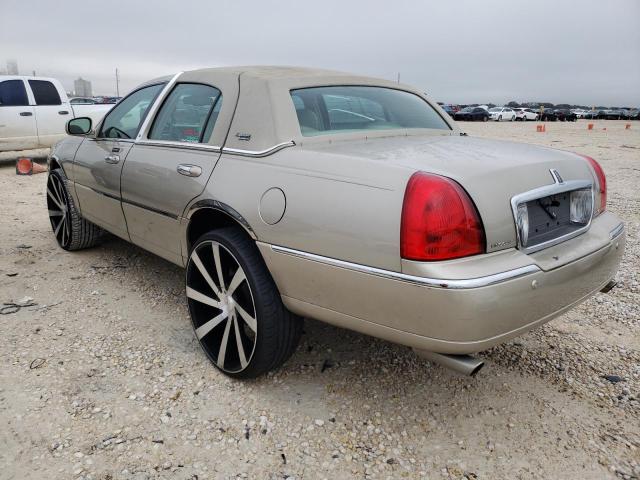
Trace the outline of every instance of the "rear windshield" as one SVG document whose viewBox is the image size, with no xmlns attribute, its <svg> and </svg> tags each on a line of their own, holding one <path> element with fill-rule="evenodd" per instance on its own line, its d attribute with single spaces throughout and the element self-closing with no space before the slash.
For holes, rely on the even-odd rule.
<svg viewBox="0 0 640 480">
<path fill-rule="evenodd" d="M 424 100 L 415 94 L 390 88 L 362 86 L 331 86 L 291 90 L 291 95 L 298 119 L 302 135 L 311 136 L 369 130 L 383 130 L 421 128 L 449 130 L 451 129 L 442 117 Z"/>
</svg>

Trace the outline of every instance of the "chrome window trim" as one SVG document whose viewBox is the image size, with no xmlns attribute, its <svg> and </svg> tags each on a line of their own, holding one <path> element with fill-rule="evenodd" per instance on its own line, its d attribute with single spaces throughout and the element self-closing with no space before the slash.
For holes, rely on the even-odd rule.
<svg viewBox="0 0 640 480">
<path fill-rule="evenodd" d="M 161 140 L 146 140 L 141 140 L 134 142 L 138 145 L 162 147 L 175 148 L 190 150 L 210 151 L 218 153 L 222 151 L 221 147 L 213 145 L 202 143 L 196 143 L 184 142 Z"/>
<path fill-rule="evenodd" d="M 295 143 L 292 139 L 291 141 L 283 142 L 266 149 L 258 151 L 254 150 L 236 149 L 238 148 L 224 147 L 222 149 L 222 153 L 245 156 L 254 157 L 265 157 L 285 148 L 295 146 Z"/>
<path fill-rule="evenodd" d="M 595 200 L 594 195 L 593 182 L 580 180 L 575 180 L 559 182 L 557 177 L 550 171 L 555 183 L 554 184 L 541 187 L 513 196 L 511 200 L 512 213 L 516 227 L 516 233 L 518 249 L 525 253 L 531 253 L 539 251 L 558 244 L 575 237 L 587 231 L 590 227 L 593 217 Z M 518 215 L 518 205 L 534 200 L 552 195 L 585 188 L 590 188 L 592 200 L 592 211 L 587 224 L 581 228 L 574 231 L 539 244 L 528 247 L 523 246 L 521 238 L 517 227 Z"/>
<path fill-rule="evenodd" d="M 160 106 L 177 81 L 177 80 L 184 72 L 181 71 L 177 73 L 166 83 L 164 87 L 158 95 L 148 111 L 135 139 L 136 143 L 137 142 L 143 139 L 147 139 L 148 130 Z"/>
<path fill-rule="evenodd" d="M 508 281 L 542 271 L 539 267 L 532 264 L 507 271 L 481 277 L 466 279 L 440 279 L 415 276 L 368 266 L 323 256 L 271 244 L 272 251 L 282 254 L 289 255 L 337 267 L 390 279 L 434 288 L 453 289 L 472 289 L 484 287 Z"/>
</svg>

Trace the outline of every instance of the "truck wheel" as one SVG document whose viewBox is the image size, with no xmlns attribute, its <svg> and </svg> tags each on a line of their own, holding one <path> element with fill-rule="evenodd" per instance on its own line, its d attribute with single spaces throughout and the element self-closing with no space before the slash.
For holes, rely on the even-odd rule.
<svg viewBox="0 0 640 480">
<path fill-rule="evenodd" d="M 62 169 L 55 169 L 49 173 L 47 184 L 47 203 L 50 222 L 58 244 L 64 249 L 70 251 L 78 250 L 94 246 L 104 235 L 104 231 L 92 223 L 82 218 L 74 203 L 73 199 L 68 190 L 68 181 Z"/>
<path fill-rule="evenodd" d="M 302 319 L 288 311 L 283 304 L 276 286 L 255 244 L 240 227 L 230 227 L 209 232 L 200 237 L 193 246 L 186 269 L 186 292 L 189 311 L 196 336 L 205 353 L 214 365 L 226 375 L 236 378 L 254 378 L 280 366 L 292 355 L 300 339 L 302 328 Z"/>
</svg>

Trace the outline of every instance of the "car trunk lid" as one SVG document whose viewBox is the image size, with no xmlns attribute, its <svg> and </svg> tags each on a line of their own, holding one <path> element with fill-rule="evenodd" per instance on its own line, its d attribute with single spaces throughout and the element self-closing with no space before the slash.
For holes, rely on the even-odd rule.
<svg viewBox="0 0 640 480">
<path fill-rule="evenodd" d="M 423 171 L 441 175 L 454 179 L 469 193 L 479 211 L 486 232 L 487 252 L 518 246 L 514 216 L 511 203 L 513 197 L 528 191 L 556 183 L 549 170 L 554 169 L 559 173 L 563 181 L 578 180 L 594 181 L 586 161 L 574 153 L 525 144 L 453 135 L 422 135 L 411 136 L 374 138 L 326 143 L 314 143 L 303 147 L 367 160 L 372 163 L 390 164 L 407 169 L 407 180 L 414 171 Z"/>
</svg>

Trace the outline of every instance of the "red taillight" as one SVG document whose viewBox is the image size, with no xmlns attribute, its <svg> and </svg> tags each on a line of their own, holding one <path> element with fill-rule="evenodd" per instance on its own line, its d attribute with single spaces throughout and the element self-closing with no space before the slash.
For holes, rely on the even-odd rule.
<svg viewBox="0 0 640 480">
<path fill-rule="evenodd" d="M 400 241 L 402 258 L 423 261 L 431 261 L 446 260 L 478 254 L 485 252 L 485 239 L 483 227 L 474 205 L 468 195 L 458 183 L 448 178 L 437 175 L 417 172 L 410 179 L 406 188 L 402 212 Z"/>
<path fill-rule="evenodd" d="M 594 216 L 595 216 L 605 211 L 606 207 L 607 193 L 606 177 L 602 168 L 598 162 L 589 156 L 582 155 L 582 157 L 586 159 L 593 169 L 596 176 L 596 185 L 595 189 L 596 199 Z"/>
</svg>

